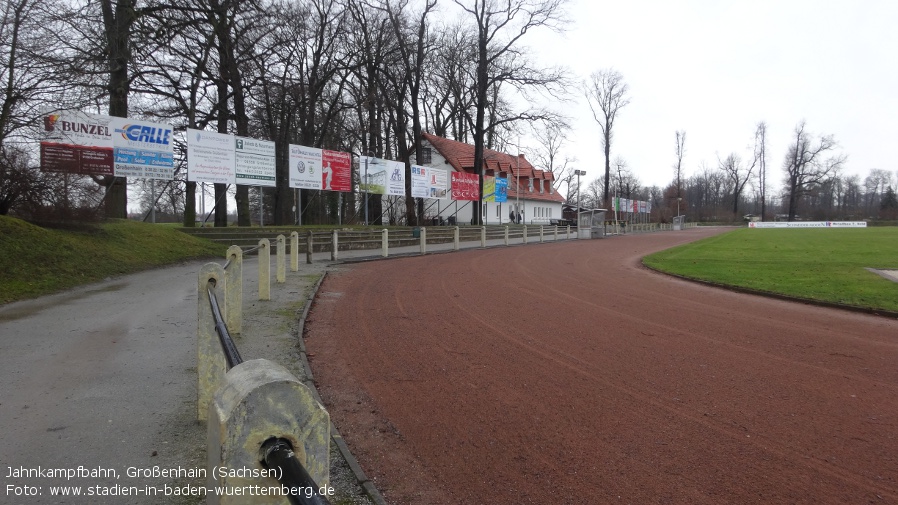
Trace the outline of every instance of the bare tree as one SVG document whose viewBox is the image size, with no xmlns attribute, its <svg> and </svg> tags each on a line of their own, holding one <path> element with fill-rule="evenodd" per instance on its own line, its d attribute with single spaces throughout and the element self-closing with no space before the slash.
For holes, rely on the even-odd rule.
<svg viewBox="0 0 898 505">
<path fill-rule="evenodd" d="M 44 182 L 45 175 L 40 173 L 29 158 L 34 132 L 41 119 L 41 109 L 48 103 L 61 103 L 65 89 L 70 86 L 69 74 L 61 69 L 53 57 L 57 55 L 48 39 L 54 30 L 53 13 L 58 6 L 54 1 L 10 0 L 0 5 L 0 215 L 9 213 L 20 199 L 39 203 L 48 187 Z"/>
<path fill-rule="evenodd" d="M 869 215 L 873 215 L 875 210 L 879 204 L 886 188 L 890 186 L 892 181 L 892 174 L 889 170 L 877 169 L 870 169 L 869 175 L 864 180 L 864 185 L 867 195 L 866 211 Z"/>
<path fill-rule="evenodd" d="M 561 8 L 565 0 L 453 0 L 460 8 L 474 19 L 476 35 L 476 65 L 474 102 L 475 116 L 472 126 L 474 141 L 474 168 L 480 172 L 480 195 L 483 195 L 484 153 L 486 136 L 489 130 L 505 123 L 521 119 L 538 119 L 550 116 L 544 111 L 532 110 L 488 124 L 486 120 L 486 114 L 491 102 L 489 91 L 504 83 L 514 86 L 519 92 L 526 93 L 528 89 L 537 89 L 560 93 L 565 82 L 564 71 L 557 69 L 541 69 L 531 66 L 520 45 L 521 39 L 530 31 L 540 27 L 561 30 L 563 23 Z M 482 222 L 482 201 L 474 209 L 474 219 L 477 224 Z"/>
<path fill-rule="evenodd" d="M 675 132 L 676 136 L 676 156 L 677 160 L 674 166 L 675 175 L 676 198 L 682 198 L 683 169 L 682 161 L 685 153 L 685 146 L 686 132 L 679 130 Z"/>
<path fill-rule="evenodd" d="M 563 182 L 569 186 L 573 173 L 572 165 L 577 159 L 562 154 L 566 140 L 566 136 L 570 129 L 569 125 L 562 123 L 542 123 L 540 127 L 534 128 L 534 135 L 539 145 L 537 149 L 530 151 L 528 155 L 538 167 L 554 175 L 553 187 L 557 190 Z"/>
<path fill-rule="evenodd" d="M 629 199 L 635 197 L 641 188 L 641 183 L 636 175 L 632 171 L 625 160 L 618 155 L 613 162 L 615 173 L 614 181 L 612 183 L 612 187 L 616 195 Z"/>
<path fill-rule="evenodd" d="M 630 101 L 627 95 L 629 87 L 623 80 L 623 76 L 618 72 L 612 69 L 603 69 L 591 74 L 589 82 L 583 84 L 583 90 L 595 120 L 599 125 L 602 131 L 602 144 L 604 149 L 605 163 L 603 204 L 607 206 L 609 202 L 609 195 L 611 166 L 610 153 L 613 136 L 613 129 L 615 120 L 620 109 L 627 105 Z"/>
<path fill-rule="evenodd" d="M 428 35 L 429 27 L 428 17 L 436 5 L 436 0 L 427 0 L 419 14 L 409 14 L 408 0 L 400 0 L 394 5 L 388 0 L 380 0 L 384 3 L 380 7 L 387 15 L 397 43 L 395 64 L 385 68 L 382 84 L 391 88 L 384 91 L 395 130 L 399 160 L 406 164 L 405 195 L 406 214 L 405 219 L 409 225 L 417 225 L 419 218 L 423 218 L 423 199 L 419 199 L 416 208 L 415 199 L 411 195 L 411 159 L 413 154 L 416 160 L 422 159 L 422 149 L 421 100 L 424 65 L 429 55 L 432 45 Z"/>
<path fill-rule="evenodd" d="M 425 129 L 439 136 L 455 139 L 462 142 L 467 142 L 467 123 L 465 119 L 465 111 L 471 108 L 473 103 L 473 75 L 467 63 L 476 59 L 475 42 L 476 38 L 469 26 L 462 24 L 444 25 L 436 31 L 434 47 L 429 60 L 425 61 L 424 77 L 425 83 L 422 89 Z"/>
<path fill-rule="evenodd" d="M 811 138 L 811 134 L 805 130 L 806 126 L 804 120 L 796 126 L 793 135 L 793 140 L 788 149 L 784 164 L 784 169 L 786 173 L 785 190 L 788 197 L 788 221 L 794 221 L 797 211 L 798 200 L 812 186 L 821 183 L 846 161 L 846 157 L 841 154 L 824 159 L 827 154 L 835 149 L 837 145 L 832 135 L 822 135 L 816 142 Z"/>
<path fill-rule="evenodd" d="M 758 188 L 760 200 L 760 211 L 761 221 L 766 221 L 766 155 L 767 151 L 766 142 L 766 123 L 762 121 L 757 126 L 755 137 L 754 155 L 758 165 L 758 180 L 759 186 Z"/>
<path fill-rule="evenodd" d="M 733 201 L 732 211 L 734 219 L 737 217 L 739 201 L 746 183 L 750 180 L 757 163 L 757 158 L 753 158 L 752 163 L 747 166 L 744 165 L 740 156 L 734 153 L 730 153 L 726 158 L 722 160 L 718 157 L 718 167 L 726 176 L 731 190 Z"/>
</svg>

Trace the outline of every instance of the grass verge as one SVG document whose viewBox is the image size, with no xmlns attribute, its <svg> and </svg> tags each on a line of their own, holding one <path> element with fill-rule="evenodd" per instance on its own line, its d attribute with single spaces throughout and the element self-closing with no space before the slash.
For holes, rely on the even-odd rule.
<svg viewBox="0 0 898 505">
<path fill-rule="evenodd" d="M 898 311 L 898 284 L 865 269 L 897 270 L 898 264 L 898 227 L 854 229 L 742 229 L 644 257 L 643 263 L 657 270 L 685 277 L 757 291 L 872 310 Z"/>
<path fill-rule="evenodd" d="M 226 247 L 181 233 L 174 228 L 123 220 L 116 220 L 101 224 L 79 225 L 77 230 L 50 229 L 39 227 L 11 217 L 0 216 L 0 304 L 43 295 L 113 276 L 121 275 L 190 259 L 214 256 L 224 257 Z"/>
</svg>

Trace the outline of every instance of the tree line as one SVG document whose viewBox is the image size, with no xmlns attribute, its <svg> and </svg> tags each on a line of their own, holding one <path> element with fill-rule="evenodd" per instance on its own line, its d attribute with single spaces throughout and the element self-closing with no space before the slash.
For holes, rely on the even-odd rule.
<svg viewBox="0 0 898 505">
<path fill-rule="evenodd" d="M 614 123 L 622 108 L 629 104 L 628 87 L 621 74 L 612 68 L 594 72 L 582 87 L 594 119 L 600 128 L 605 160 L 604 176 L 590 182 L 580 196 L 583 207 L 611 209 L 611 196 L 650 201 L 655 220 L 668 221 L 674 216 L 684 214 L 696 221 L 738 222 L 750 215 L 762 220 L 833 220 L 896 219 L 898 212 L 895 174 L 887 170 L 871 169 L 867 178 L 843 173 L 847 157 L 839 151 L 833 135 L 813 135 L 802 120 L 792 132 L 782 167 L 782 185 L 778 194 L 768 194 L 767 124 L 763 122 L 757 123 L 752 148 L 746 153 L 732 152 L 724 156 L 718 155 L 715 167 L 702 164 L 693 176 L 685 177 L 686 131 L 676 131 L 672 182 L 664 187 L 643 185 L 636 173 L 621 156 L 611 157 Z M 576 202 L 569 190 L 568 200 Z"/>
<path fill-rule="evenodd" d="M 536 65 L 522 43 L 534 29 L 559 30 L 563 24 L 562 0 L 188 0 L 6 0 L 0 23 L 0 54 L 4 73 L 0 109 L 0 214 L 12 212 L 31 218 L 87 215 L 99 209 L 106 217 L 126 217 L 129 185 L 144 210 L 154 205 L 162 212 L 181 216 L 188 227 L 197 221 L 197 183 L 186 182 L 186 145 L 182 137 L 176 143 L 176 180 L 170 183 L 155 182 L 159 201 L 150 201 L 149 181 L 125 181 L 121 178 L 42 173 L 36 155 L 42 115 L 68 109 L 169 123 L 177 130 L 202 129 L 276 141 L 277 187 L 263 190 L 240 185 L 231 188 L 239 225 L 247 225 L 262 205 L 274 224 L 289 224 L 301 211 L 303 223 L 332 223 L 341 215 L 346 223 L 364 212 L 356 195 L 289 189 L 287 148 L 290 143 L 405 161 L 422 158 L 421 134 L 425 131 L 475 145 L 475 166 L 480 166 L 486 149 L 504 150 L 532 128 L 545 133 L 565 128 L 564 117 L 543 104 L 562 97 L 571 80 L 564 69 Z M 224 227 L 228 219 L 228 186 L 214 184 L 214 224 Z M 399 214 L 385 217 L 415 225 L 425 212 L 421 202 L 407 196 Z M 371 216 L 383 216 L 382 199 L 369 199 Z"/>
<path fill-rule="evenodd" d="M 583 207 L 609 207 L 612 195 L 652 202 L 656 220 L 668 220 L 679 211 L 699 220 L 732 221 L 750 213 L 772 218 L 854 219 L 888 217 L 896 211 L 893 173 L 875 169 L 865 178 L 843 175 L 845 161 L 831 135 L 812 135 L 803 122 L 796 125 L 781 169 L 767 170 L 766 124 L 758 123 L 753 148 L 743 153 L 728 153 L 686 177 L 686 131 L 675 131 L 673 178 L 666 186 L 645 186 L 624 158 L 612 151 L 616 118 L 631 101 L 624 76 L 612 69 L 599 70 L 579 85 L 566 69 L 536 64 L 526 46 L 527 35 L 539 29 L 560 31 L 565 24 L 562 0 L 101 0 L 5 0 L 0 27 L 0 214 L 14 213 L 35 219 L 86 218 L 99 213 L 108 217 L 126 217 L 129 193 L 144 211 L 152 207 L 191 226 L 198 220 L 197 193 L 206 189 L 186 180 L 186 145 L 182 136 L 176 140 L 176 177 L 172 183 L 156 183 L 157 200 L 152 201 L 149 181 L 40 172 L 36 152 L 44 115 L 68 109 L 169 123 L 177 130 L 204 129 L 276 141 L 276 188 L 212 186 L 215 225 L 226 226 L 229 212 L 235 210 L 238 224 L 249 225 L 251 217 L 263 212 L 266 223 L 289 224 L 300 214 L 305 224 L 358 221 L 365 210 L 357 195 L 289 188 L 287 147 L 291 143 L 404 161 L 422 158 L 421 136 L 424 131 L 475 145 L 475 166 L 481 166 L 485 149 L 525 153 L 537 168 L 555 173 L 555 187 L 575 203 L 578 191 Z M 600 131 L 605 158 L 605 174 L 577 189 L 573 158 L 566 154 L 567 119 L 551 106 L 572 99 L 572 91 L 586 98 Z M 380 197 L 367 200 L 372 221 L 416 224 L 428 213 L 422 201 L 410 198 L 410 176 L 405 196 L 384 210 Z M 780 175 L 783 190 L 768 195 L 767 186 Z M 531 149 L 521 146 L 520 137 L 532 138 Z M 229 191 L 237 209 L 228 209 Z"/>
</svg>

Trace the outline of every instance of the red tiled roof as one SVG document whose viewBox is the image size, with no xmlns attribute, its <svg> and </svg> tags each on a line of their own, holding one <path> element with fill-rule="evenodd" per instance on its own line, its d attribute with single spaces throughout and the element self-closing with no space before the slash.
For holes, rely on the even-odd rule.
<svg viewBox="0 0 898 505">
<path fill-rule="evenodd" d="M 485 168 L 509 173 L 510 177 L 508 192 L 508 199 L 512 200 L 517 197 L 515 179 L 520 178 L 521 198 L 561 202 L 565 200 L 559 193 L 547 191 L 540 193 L 539 186 L 544 180 L 553 181 L 555 176 L 550 172 L 535 169 L 523 155 L 514 156 L 489 149 L 484 149 Z M 455 170 L 460 172 L 477 173 L 474 168 L 474 146 L 430 134 L 425 132 L 422 137 L 435 148 L 449 163 Z M 526 178 L 534 178 L 534 190 L 529 192 L 529 184 Z"/>
</svg>

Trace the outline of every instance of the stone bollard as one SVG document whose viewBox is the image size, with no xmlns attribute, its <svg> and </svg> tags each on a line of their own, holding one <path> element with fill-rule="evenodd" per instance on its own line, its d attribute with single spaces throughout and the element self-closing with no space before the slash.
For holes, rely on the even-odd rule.
<svg viewBox="0 0 898 505">
<path fill-rule="evenodd" d="M 509 226 L 506 225 L 504 229 L 504 242 L 505 246 L 509 246 Z"/>
<path fill-rule="evenodd" d="M 330 486 L 329 473 L 330 422 L 328 413 L 315 399 L 310 390 L 282 366 L 263 359 L 242 362 L 226 373 L 225 380 L 208 409 L 207 442 L 207 484 L 210 488 L 227 487 L 232 489 L 267 488 L 280 488 L 280 484 L 260 462 L 262 444 L 273 437 L 288 440 L 298 460 L 319 487 L 325 490 Z M 208 504 L 289 503 L 285 497 L 258 498 L 248 502 L 247 496 L 229 496 L 210 493 L 207 498 Z M 214 472 L 215 468 L 227 470 L 223 474 Z"/>
<path fill-rule="evenodd" d="M 270 289 L 270 241 L 264 238 L 259 241 L 258 259 L 259 263 L 258 271 L 259 277 L 258 285 L 259 300 L 271 300 Z"/>
<path fill-rule="evenodd" d="M 338 259 L 339 253 L 338 231 L 333 229 L 332 236 L 331 260 L 331 261 L 335 261 Z"/>
<path fill-rule="evenodd" d="M 286 238 L 283 234 L 277 236 L 276 253 L 277 253 L 276 264 L 276 283 L 286 283 Z"/>
<path fill-rule="evenodd" d="M 227 290 L 225 292 L 226 324 L 230 332 L 237 334 L 242 333 L 242 299 L 243 295 L 242 290 L 242 249 L 235 245 L 228 248 L 226 256 L 229 262 L 228 267 L 224 270 Z"/>
<path fill-rule="evenodd" d="M 484 248 L 486 247 L 486 226 L 482 226 L 481 229 L 481 247 Z"/>
<path fill-rule="evenodd" d="M 568 224 L 567 227 L 566 239 L 570 239 L 571 229 L 571 225 Z"/>
<path fill-rule="evenodd" d="M 295 231 L 291 233 L 291 271 L 295 272 L 299 270 L 299 257 L 298 259 L 299 251 L 299 237 L 298 232 Z"/>
<path fill-rule="evenodd" d="M 540 225 L 539 230 L 539 241 L 540 243 L 544 242 L 544 226 L 542 225 Z"/>
<path fill-rule="evenodd" d="M 307 235 L 307 249 L 306 260 L 307 264 L 312 264 L 312 260 L 313 248 L 314 244 L 312 231 L 309 231 Z"/>
<path fill-rule="evenodd" d="M 554 228 L 554 241 L 557 242 L 558 240 L 558 225 L 555 225 Z"/>
<path fill-rule="evenodd" d="M 527 227 L 525 224 L 522 229 L 522 232 L 523 244 L 527 244 Z"/>
<path fill-rule="evenodd" d="M 425 227 L 421 227 L 419 228 L 420 232 L 420 254 L 425 256 L 426 252 L 426 229 Z"/>
<path fill-rule="evenodd" d="M 454 243 L 453 250 L 455 251 L 459 251 L 460 249 L 460 238 L 459 227 L 455 225 L 454 230 Z"/>
<path fill-rule="evenodd" d="M 389 242 L 388 233 L 389 235 L 388 229 L 382 229 L 382 257 L 388 257 L 388 246 Z"/>
<path fill-rule="evenodd" d="M 227 283 L 224 271 L 219 263 L 207 263 L 201 269 L 198 275 L 197 298 L 197 419 L 204 422 L 208 417 L 209 407 L 213 400 L 213 396 L 223 381 L 227 370 L 227 363 L 216 330 L 208 292 L 210 281 L 214 282 L 214 289 L 219 293 L 225 292 Z M 226 312 L 222 317 L 227 318 Z"/>
</svg>

